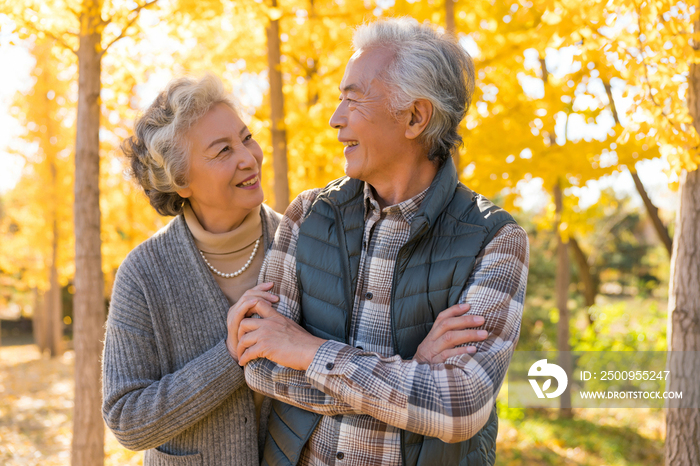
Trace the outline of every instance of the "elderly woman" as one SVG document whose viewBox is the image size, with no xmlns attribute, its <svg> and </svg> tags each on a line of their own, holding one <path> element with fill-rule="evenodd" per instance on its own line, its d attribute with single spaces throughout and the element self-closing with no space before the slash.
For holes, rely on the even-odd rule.
<svg viewBox="0 0 700 466">
<path fill-rule="evenodd" d="M 130 450 L 146 450 L 144 465 L 259 465 L 258 436 L 264 434 L 269 405 L 247 387 L 242 369 L 237 363 L 235 334 L 228 335 L 227 318 L 230 307 L 245 297 L 273 302 L 278 299 L 267 292 L 271 284 L 255 286 L 266 248 L 270 247 L 280 216 L 263 204 L 260 176 L 263 152 L 240 117 L 218 78 L 209 75 L 199 80 L 184 78 L 173 80 L 136 122 L 134 135 L 123 143 L 123 151 L 130 162 L 132 174 L 158 213 L 176 217 L 165 227 L 135 249 L 124 260 L 116 276 L 107 325 L 103 363 L 104 419 L 119 441 Z"/>
</svg>

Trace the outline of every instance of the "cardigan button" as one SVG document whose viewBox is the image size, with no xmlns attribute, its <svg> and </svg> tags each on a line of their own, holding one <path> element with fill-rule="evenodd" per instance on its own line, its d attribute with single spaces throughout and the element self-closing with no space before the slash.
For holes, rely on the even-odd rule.
<svg viewBox="0 0 700 466">
<path fill-rule="evenodd" d="M 371 292 L 367 292 L 365 296 L 367 300 L 372 300 L 373 298 L 373 293 Z"/>
<path fill-rule="evenodd" d="M 326 367 L 326 369 L 330 371 L 331 370 L 334 368 L 334 364 L 330 362 L 328 363 L 327 363 L 325 367 Z"/>
<path fill-rule="evenodd" d="M 336 457 L 338 460 L 342 460 L 344 457 L 344 453 L 342 452 L 338 452 L 336 456 Z"/>
</svg>

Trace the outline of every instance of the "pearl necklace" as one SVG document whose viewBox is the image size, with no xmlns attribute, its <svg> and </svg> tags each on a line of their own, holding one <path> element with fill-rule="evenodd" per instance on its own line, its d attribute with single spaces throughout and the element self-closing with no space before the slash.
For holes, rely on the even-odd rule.
<svg viewBox="0 0 700 466">
<path fill-rule="evenodd" d="M 211 271 L 220 276 L 224 278 L 235 278 L 241 274 L 250 267 L 259 247 L 260 242 L 260 238 L 258 238 L 255 243 L 255 245 L 252 253 L 246 264 L 237 271 L 232 273 L 224 273 L 218 270 L 211 265 L 204 255 L 203 251 L 199 251 L 202 258 Z"/>
</svg>

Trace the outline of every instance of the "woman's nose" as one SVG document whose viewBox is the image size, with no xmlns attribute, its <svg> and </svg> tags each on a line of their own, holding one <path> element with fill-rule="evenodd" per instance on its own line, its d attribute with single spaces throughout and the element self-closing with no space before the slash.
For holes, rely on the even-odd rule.
<svg viewBox="0 0 700 466">
<path fill-rule="evenodd" d="M 245 169 L 253 169 L 257 167 L 257 161 L 252 153 L 249 149 L 244 146 L 242 151 L 241 158 L 238 163 L 238 169 L 244 170 Z"/>
</svg>

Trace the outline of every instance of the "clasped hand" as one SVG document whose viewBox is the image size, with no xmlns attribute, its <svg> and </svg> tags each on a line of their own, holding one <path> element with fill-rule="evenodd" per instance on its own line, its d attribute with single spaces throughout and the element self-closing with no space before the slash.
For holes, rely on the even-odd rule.
<svg viewBox="0 0 700 466">
<path fill-rule="evenodd" d="M 310 334 L 295 322 L 272 309 L 272 302 L 277 302 L 279 298 L 268 292 L 272 287 L 272 283 L 263 283 L 245 293 L 237 303 L 230 308 L 227 320 L 228 329 L 227 348 L 235 360 L 242 366 L 257 358 L 265 358 L 292 369 L 305 371 L 311 363 L 318 349 L 326 341 Z M 261 318 L 253 318 L 256 313 Z"/>
</svg>

